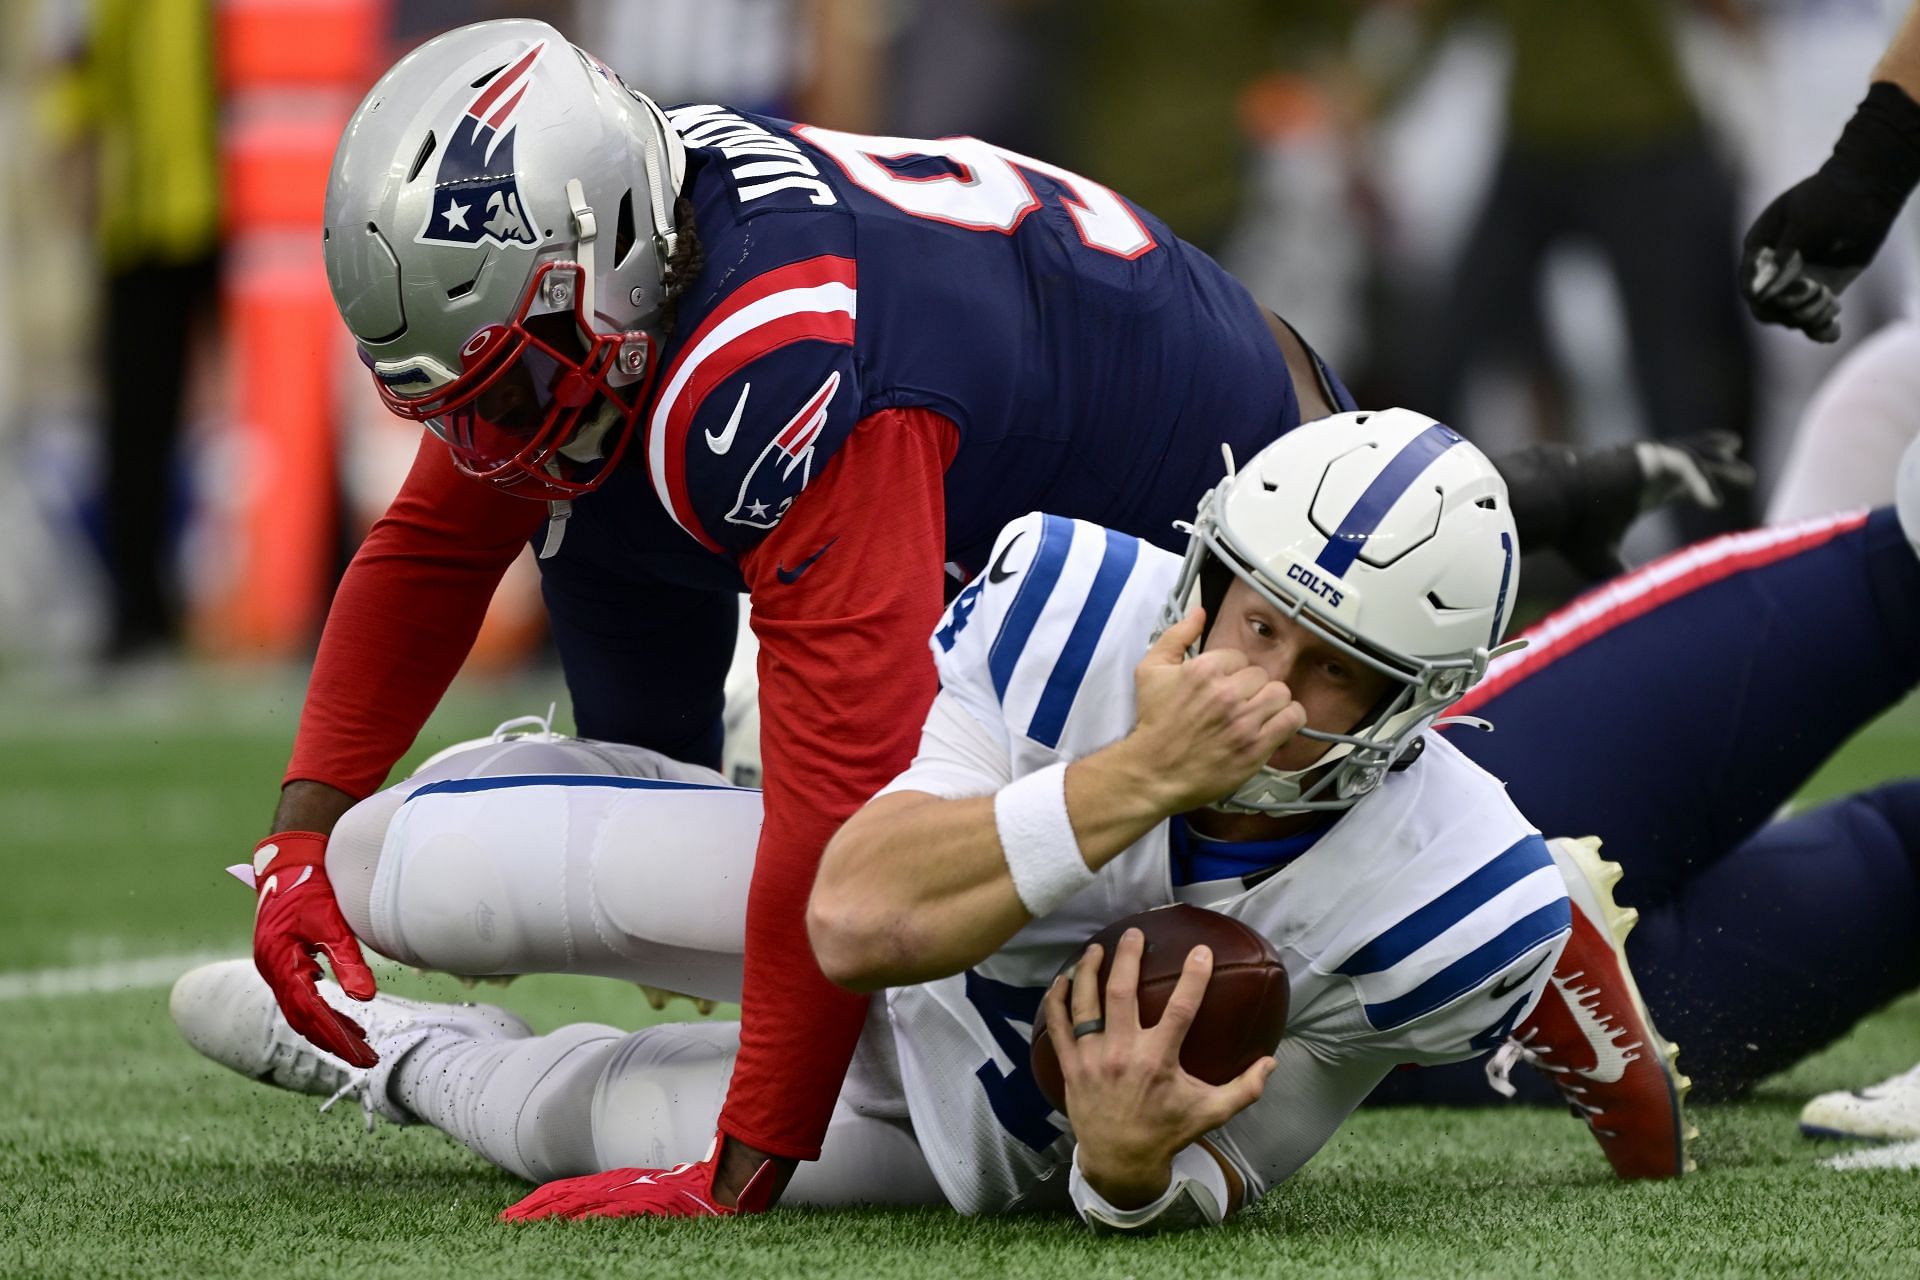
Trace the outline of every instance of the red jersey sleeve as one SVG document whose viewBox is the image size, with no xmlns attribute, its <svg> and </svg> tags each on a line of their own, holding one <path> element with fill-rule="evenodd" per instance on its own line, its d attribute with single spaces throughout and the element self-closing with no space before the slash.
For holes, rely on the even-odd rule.
<svg viewBox="0 0 1920 1280">
<path fill-rule="evenodd" d="M 404 486 L 355 554 L 330 605 L 285 780 L 312 780 L 359 798 L 372 793 L 411 744 L 470 652 L 496 586 L 515 557 L 546 519 L 545 505 L 511 496 L 458 473 L 442 443 L 425 434 Z"/>
<path fill-rule="evenodd" d="M 721 1123 L 723 1132 L 762 1151 L 793 1158 L 815 1159 L 863 1021 L 867 1001 L 827 981 L 814 960 L 805 930 L 805 907 L 824 845 L 845 819 L 910 763 L 937 680 L 926 642 L 943 609 L 944 473 L 958 441 L 952 423 L 927 409 L 885 410 L 863 419 L 778 525 L 740 561 L 752 598 L 751 622 L 758 638 L 765 818 L 748 902 L 741 1045 Z"/>
</svg>

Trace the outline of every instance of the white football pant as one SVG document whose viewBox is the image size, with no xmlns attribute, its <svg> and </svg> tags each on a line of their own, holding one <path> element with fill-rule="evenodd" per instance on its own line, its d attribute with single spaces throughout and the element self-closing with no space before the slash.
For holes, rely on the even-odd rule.
<svg viewBox="0 0 1920 1280">
<path fill-rule="evenodd" d="M 348 924 L 367 945 L 404 963 L 465 976 L 590 973 L 726 1001 L 739 999 L 746 897 L 761 820 L 760 792 L 730 786 L 716 773 L 637 748 L 539 736 L 481 744 L 437 760 L 403 782 L 360 803 L 340 821 L 329 844 L 327 869 Z M 663 1024 L 631 1034 L 605 1025 L 577 1024 L 539 1038 L 474 1040 L 443 1033 L 425 1039 L 395 1069 L 389 1092 L 408 1110 L 508 1171 L 537 1182 L 628 1166 L 665 1167 L 702 1158 L 712 1140 L 738 1045 L 738 1023 Z M 909 1127 L 883 1004 L 876 1004 L 829 1129 L 822 1159 L 800 1167 L 785 1202 L 824 1205 L 944 1202 Z"/>
</svg>

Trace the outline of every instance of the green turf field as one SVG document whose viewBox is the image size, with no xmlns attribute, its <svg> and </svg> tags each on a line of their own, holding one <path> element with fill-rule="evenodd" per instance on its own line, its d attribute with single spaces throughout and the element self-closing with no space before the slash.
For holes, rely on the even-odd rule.
<svg viewBox="0 0 1920 1280">
<path fill-rule="evenodd" d="M 1093 1239 L 1071 1220 L 965 1221 L 943 1211 L 782 1212 L 739 1223 L 499 1225 L 492 1216 L 523 1188 L 431 1130 L 382 1128 L 369 1137 L 350 1104 L 320 1116 L 316 1101 L 252 1084 L 201 1059 L 178 1040 L 165 1013 L 165 980 L 190 954 L 243 954 L 251 917 L 248 893 L 220 872 L 263 834 L 298 701 L 297 684 L 266 680 L 124 693 L 104 700 L 10 684 L 0 694 L 11 713 L 0 726 L 0 1255 L 0 1276 L 423 1276 L 650 1275 L 1033 1276 L 1375 1276 L 1920 1275 L 1920 1172 L 1826 1172 L 1792 1124 L 1807 1093 L 1875 1079 L 1920 1058 L 1920 1002 L 1907 1001 L 1741 1105 L 1698 1109 L 1700 1174 L 1675 1186 L 1616 1185 L 1584 1129 L 1559 1111 L 1362 1112 L 1304 1172 L 1225 1230 L 1145 1242 Z M 596 980 L 529 979 L 496 996 L 544 1029 L 582 1017 L 636 1025 L 653 1017 L 632 989 Z M 1808 793 L 1815 798 L 1911 771 L 1920 757 L 1920 708 L 1893 714 L 1825 771 Z M 456 695 L 422 741 L 435 747 L 545 704 L 552 691 L 538 687 Z M 452 981 L 408 976 L 389 984 L 410 994 L 457 995 Z"/>
</svg>

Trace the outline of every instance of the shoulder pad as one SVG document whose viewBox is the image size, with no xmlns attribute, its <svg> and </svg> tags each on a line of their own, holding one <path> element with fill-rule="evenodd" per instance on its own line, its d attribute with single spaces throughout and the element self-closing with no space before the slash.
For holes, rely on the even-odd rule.
<svg viewBox="0 0 1920 1280">
<path fill-rule="evenodd" d="M 859 417 L 862 397 L 853 359 L 856 277 L 853 258 L 824 254 L 767 270 L 728 292 L 701 315 L 686 317 L 696 325 L 663 373 L 647 427 L 648 469 L 662 504 L 679 525 L 710 550 L 737 554 L 750 548 L 776 526 L 793 501 L 846 438 Z"/>
<path fill-rule="evenodd" d="M 954 689 L 977 715 L 1050 749 L 1060 748 L 1068 716 L 1104 639 L 1113 632 L 1112 652 L 1125 654 L 1129 671 L 1147 643 L 1140 605 L 1159 606 L 1161 595 L 1128 594 L 1141 553 L 1142 540 L 1083 521 L 1033 512 L 1006 525 L 995 542 L 987 568 L 954 598 L 930 642 L 943 687 Z M 1104 699 L 1103 704 L 1130 704 L 1130 699 Z"/>
</svg>

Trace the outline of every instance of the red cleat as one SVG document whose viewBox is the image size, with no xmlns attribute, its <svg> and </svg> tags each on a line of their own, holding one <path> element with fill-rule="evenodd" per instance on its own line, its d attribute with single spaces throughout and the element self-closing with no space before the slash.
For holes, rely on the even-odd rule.
<svg viewBox="0 0 1920 1280">
<path fill-rule="evenodd" d="M 549 1182 L 501 1213 L 503 1221 L 529 1221 L 553 1218 L 573 1219 L 643 1217 L 676 1218 L 725 1217 L 762 1212 L 772 1204 L 776 1179 L 772 1162 L 764 1163 L 741 1191 L 736 1207 L 722 1204 L 713 1194 L 720 1142 L 717 1137 L 704 1160 L 663 1170 L 628 1168 Z"/>
<path fill-rule="evenodd" d="M 1614 902 L 1612 889 L 1621 877 L 1621 867 L 1600 857 L 1598 839 L 1550 841 L 1573 904 L 1572 931 L 1541 1002 L 1490 1064 L 1489 1074 L 1497 1089 L 1512 1095 L 1503 1075 L 1516 1057 L 1545 1072 L 1577 1116 L 1585 1120 L 1618 1176 L 1624 1179 L 1672 1179 L 1694 1170 L 1687 1144 L 1698 1135 L 1685 1116 L 1684 1099 L 1692 1083 L 1677 1068 L 1678 1048 L 1658 1035 L 1625 958 L 1624 943 L 1639 914 Z"/>
</svg>

